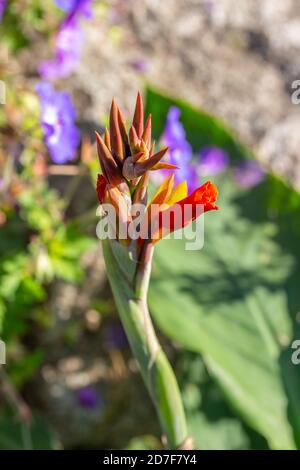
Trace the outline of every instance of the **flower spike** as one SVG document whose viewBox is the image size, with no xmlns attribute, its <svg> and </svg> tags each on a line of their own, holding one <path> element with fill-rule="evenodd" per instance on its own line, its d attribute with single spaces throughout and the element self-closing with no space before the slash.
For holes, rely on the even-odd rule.
<svg viewBox="0 0 300 470">
<path fill-rule="evenodd" d="M 112 101 L 110 113 L 110 128 L 111 144 L 111 148 L 113 156 L 120 162 L 124 157 L 124 147 L 120 129 L 119 124 L 119 117 L 118 108 L 116 104 L 114 98 Z"/>
<path fill-rule="evenodd" d="M 120 109 L 118 107 L 118 121 L 120 130 L 124 145 L 125 149 L 125 154 L 127 157 L 130 153 L 129 141 L 127 133 L 126 128 L 125 120 Z"/>
<path fill-rule="evenodd" d="M 117 185 L 122 182 L 122 177 L 119 168 L 110 151 L 105 144 L 98 132 L 95 132 L 96 136 L 98 152 L 98 155 L 102 172 L 106 179 L 110 184 Z"/>
<path fill-rule="evenodd" d="M 152 117 L 150 113 L 149 115 L 146 122 L 144 131 L 142 137 L 142 139 L 145 143 L 148 148 L 151 143 L 151 125 Z"/>
<path fill-rule="evenodd" d="M 133 125 L 137 133 L 138 138 L 141 139 L 143 134 L 144 122 L 144 114 L 143 103 L 142 98 L 140 92 L 138 92 L 136 101 L 136 105 L 134 115 L 133 121 L 132 125 Z"/>
<path fill-rule="evenodd" d="M 134 153 L 139 149 L 140 143 L 140 139 L 139 139 L 136 131 L 134 126 L 131 126 L 130 130 L 129 131 L 129 139 L 131 152 Z"/>
<path fill-rule="evenodd" d="M 105 129 L 104 140 L 105 144 L 110 151 L 111 151 L 110 135 L 108 129 Z"/>
<path fill-rule="evenodd" d="M 145 171 L 154 169 L 155 165 L 163 158 L 168 150 L 168 147 L 166 147 L 155 154 L 146 160 L 140 163 L 138 163 L 140 169 L 142 169 Z"/>
</svg>

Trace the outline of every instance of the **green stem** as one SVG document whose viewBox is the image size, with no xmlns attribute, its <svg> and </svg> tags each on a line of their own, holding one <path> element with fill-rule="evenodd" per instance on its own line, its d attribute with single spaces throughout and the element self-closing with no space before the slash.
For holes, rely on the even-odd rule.
<svg viewBox="0 0 300 470">
<path fill-rule="evenodd" d="M 156 409 L 162 429 L 166 437 L 169 449 L 180 448 L 186 443 L 188 436 L 185 416 L 177 381 L 167 358 L 162 350 L 154 330 L 147 306 L 147 293 L 150 276 L 153 249 L 152 245 L 146 245 L 145 250 L 142 255 L 141 263 L 137 265 L 136 276 L 130 286 L 128 279 L 124 279 L 124 275 L 116 257 L 114 253 L 114 241 L 103 240 L 103 250 L 108 276 L 119 313 L 133 353 L 137 360 L 145 383 Z M 128 259 L 129 264 L 135 262 Z"/>
</svg>

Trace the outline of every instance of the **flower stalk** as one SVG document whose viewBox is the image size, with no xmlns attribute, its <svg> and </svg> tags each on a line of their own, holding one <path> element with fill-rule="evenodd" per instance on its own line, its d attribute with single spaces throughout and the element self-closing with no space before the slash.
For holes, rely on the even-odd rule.
<svg viewBox="0 0 300 470">
<path fill-rule="evenodd" d="M 134 264 L 135 277 L 130 282 L 126 279 L 118 262 L 118 258 L 119 246 L 116 250 L 116 242 L 108 239 L 103 241 L 103 250 L 108 276 L 120 317 L 134 355 L 138 363 L 145 383 L 156 409 L 163 432 L 167 442 L 167 447 L 171 449 L 178 449 L 186 445 L 188 438 L 186 421 L 180 393 L 175 376 L 167 358 L 162 349 L 156 336 L 150 316 L 147 303 L 147 293 L 151 270 L 153 247 L 150 243 L 138 263 L 128 258 L 127 263 Z"/>
</svg>

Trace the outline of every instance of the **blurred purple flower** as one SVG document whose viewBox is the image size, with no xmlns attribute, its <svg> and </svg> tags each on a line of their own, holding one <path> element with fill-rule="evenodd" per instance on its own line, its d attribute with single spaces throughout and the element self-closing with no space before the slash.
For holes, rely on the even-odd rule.
<svg viewBox="0 0 300 470">
<path fill-rule="evenodd" d="M 169 148 L 169 161 L 166 157 L 166 161 L 178 166 L 178 168 L 175 172 L 175 183 L 177 184 L 186 179 L 190 193 L 197 188 L 199 180 L 197 167 L 192 162 L 193 153 L 191 145 L 186 139 L 186 133 L 182 124 L 179 120 L 180 116 L 180 109 L 174 106 L 169 109 L 167 117 L 166 126 L 162 137 L 163 141 Z M 164 170 L 155 173 L 160 173 L 164 176 L 170 174 L 170 170 Z"/>
<path fill-rule="evenodd" d="M 79 405 L 83 408 L 93 409 L 98 407 L 102 405 L 102 400 L 99 393 L 98 393 L 94 387 L 90 386 L 87 386 L 77 391 L 77 400 Z"/>
<path fill-rule="evenodd" d="M 63 0 L 56 0 L 57 5 L 69 13 L 62 23 L 55 39 L 55 57 L 53 60 L 45 61 L 40 64 L 39 71 L 40 74 L 43 78 L 51 80 L 66 77 L 71 74 L 79 62 L 83 41 L 83 34 L 80 23 L 80 17 L 92 18 L 92 0 L 75 0 L 71 1 Z"/>
<path fill-rule="evenodd" d="M 77 2 L 77 0 L 55 0 L 55 4 L 61 9 L 66 12 L 68 12 L 73 9 L 75 5 Z"/>
<path fill-rule="evenodd" d="M 219 147 L 213 146 L 204 146 L 200 151 L 198 155 L 199 157 L 199 166 L 201 174 L 205 176 L 210 175 L 216 175 L 222 172 L 226 169 L 229 164 L 229 159 L 228 155 L 226 151 Z"/>
<path fill-rule="evenodd" d="M 136 70 L 139 72 L 143 73 L 147 72 L 148 68 L 148 61 L 144 58 L 140 58 L 131 62 L 131 66 Z"/>
<path fill-rule="evenodd" d="M 186 147 L 190 147 L 190 144 L 186 140 L 186 133 L 183 125 L 179 120 L 181 113 L 180 109 L 174 106 L 169 109 L 167 117 L 166 126 L 163 135 L 163 139 L 166 144 L 171 148 Z"/>
<path fill-rule="evenodd" d="M 8 0 L 0 0 L 0 21 L 2 21 L 3 15 L 6 7 L 7 1 Z"/>
<path fill-rule="evenodd" d="M 61 9 L 67 13 L 77 16 L 79 15 L 84 16 L 87 18 L 91 18 L 92 16 L 92 6 L 93 0 L 55 0 L 56 5 Z"/>
<path fill-rule="evenodd" d="M 58 164 L 65 163 L 73 158 L 80 140 L 80 133 L 75 123 L 76 115 L 76 111 L 70 96 L 67 92 L 56 92 L 51 84 L 46 82 L 41 82 L 37 87 L 37 93 L 39 94 L 41 102 L 41 123 L 44 133 L 46 143 L 50 154 L 53 161 Z"/>
<path fill-rule="evenodd" d="M 172 149 L 170 147 L 170 163 L 177 165 L 178 169 L 174 173 L 175 178 L 174 179 L 176 185 L 183 181 L 187 182 L 189 193 L 193 192 L 199 185 L 199 178 L 197 168 L 192 161 L 192 151 L 187 147 L 182 146 L 180 149 L 180 147 Z"/>
<path fill-rule="evenodd" d="M 128 346 L 128 341 L 124 330 L 121 323 L 113 322 L 106 327 L 104 334 L 104 340 L 109 350 L 110 349 L 122 349 Z"/>
<path fill-rule="evenodd" d="M 54 79 L 66 77 L 72 73 L 78 63 L 80 58 L 83 39 L 83 34 L 79 24 L 77 21 L 69 21 L 64 23 L 56 36 L 55 45 L 56 49 L 55 54 L 55 58 L 52 60 L 42 62 L 39 68 L 39 72 L 42 77 L 47 79 L 54 80 Z"/>
<path fill-rule="evenodd" d="M 260 167 L 258 163 L 252 160 L 247 160 L 249 161 L 244 161 L 237 165 L 237 166 L 234 170 L 234 177 L 236 182 L 242 187 L 246 188 L 250 188 L 257 185 L 265 178 L 265 174 L 264 170 Z"/>
</svg>

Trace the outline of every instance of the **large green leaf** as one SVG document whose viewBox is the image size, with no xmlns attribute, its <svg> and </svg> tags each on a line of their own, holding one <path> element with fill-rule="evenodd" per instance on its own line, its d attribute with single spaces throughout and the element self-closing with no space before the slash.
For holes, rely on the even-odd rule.
<svg viewBox="0 0 300 470">
<path fill-rule="evenodd" d="M 300 420 L 299 369 L 291 363 L 290 342 L 298 335 L 296 315 L 300 308 L 299 273 L 300 195 L 271 175 L 258 187 L 248 191 L 239 189 L 234 182 L 230 170 L 216 181 L 220 190 L 219 204 L 222 210 L 205 215 L 205 247 L 199 251 L 186 251 L 185 240 L 164 240 L 157 245 L 153 279 L 150 291 L 150 306 L 156 321 L 163 331 L 187 348 L 201 353 L 213 376 L 219 384 L 230 403 L 245 421 L 264 436 L 272 448 L 291 448 L 300 447 Z M 223 145 L 235 162 L 249 154 L 220 122 L 203 112 L 198 112 L 184 103 L 170 100 L 150 89 L 148 95 L 148 108 L 154 115 L 154 121 L 160 124 L 155 130 L 157 137 L 161 133 L 166 113 L 171 104 L 178 104 L 182 110 L 182 121 L 195 151 L 205 144 Z"/>
</svg>

